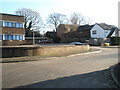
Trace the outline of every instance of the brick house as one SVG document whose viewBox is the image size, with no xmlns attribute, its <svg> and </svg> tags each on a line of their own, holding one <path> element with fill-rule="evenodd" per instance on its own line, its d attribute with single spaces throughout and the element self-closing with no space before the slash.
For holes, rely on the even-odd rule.
<svg viewBox="0 0 120 90">
<path fill-rule="evenodd" d="M 67 34 L 67 33 L 76 31 L 79 26 L 77 25 L 65 24 L 61 24 L 57 27 L 57 31 L 56 32 L 58 37 L 63 38 L 64 38 L 65 34 Z"/>
<path fill-rule="evenodd" d="M 24 21 L 24 16 L 14 15 L 10 14 L 0 13 L 0 17 L 3 17 L 1 18 L 0 19 L 0 40 L 2 41 L 2 45 L 16 45 L 23 44 L 25 41 L 25 36 Z"/>
</svg>

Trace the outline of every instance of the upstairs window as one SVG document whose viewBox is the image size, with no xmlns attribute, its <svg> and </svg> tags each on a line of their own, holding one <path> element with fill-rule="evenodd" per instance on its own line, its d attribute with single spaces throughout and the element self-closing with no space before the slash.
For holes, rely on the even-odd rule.
<svg viewBox="0 0 120 90">
<path fill-rule="evenodd" d="M 16 27 L 16 23 L 13 23 L 12 26 L 15 27 Z"/>
<path fill-rule="evenodd" d="M 4 25 L 4 27 L 13 27 L 13 22 L 6 22 L 5 20 Z"/>
<path fill-rule="evenodd" d="M 95 30 L 91 32 L 93 33 L 91 34 L 96 34 L 96 30 Z"/>
<path fill-rule="evenodd" d="M 12 22 L 8 22 L 8 27 L 13 27 L 13 23 Z"/>
<path fill-rule="evenodd" d="M 18 23 L 16 23 L 16 28 L 19 28 L 20 26 L 20 24 Z"/>
<path fill-rule="evenodd" d="M 20 23 L 20 28 L 23 28 L 23 23 Z"/>
<path fill-rule="evenodd" d="M 3 26 L 6 27 L 10 27 L 19 28 L 23 28 L 23 23 L 19 23 L 13 22 L 4 21 Z M 2 23 L 1 21 L 0 24 Z M 0 26 L 2 26 L 1 24 Z"/>
<path fill-rule="evenodd" d="M 23 23 L 16 23 L 16 28 L 23 28 Z"/>
<path fill-rule="evenodd" d="M 4 27 L 8 27 L 9 24 L 10 23 L 5 21 L 4 23 Z"/>
</svg>

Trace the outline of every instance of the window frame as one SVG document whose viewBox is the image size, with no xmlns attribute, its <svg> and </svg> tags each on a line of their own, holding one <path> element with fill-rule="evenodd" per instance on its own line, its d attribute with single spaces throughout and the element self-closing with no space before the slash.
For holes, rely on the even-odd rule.
<svg viewBox="0 0 120 90">
<path fill-rule="evenodd" d="M 0 34 L 0 40 L 3 40 L 3 34 Z"/>
<path fill-rule="evenodd" d="M 3 34 L 2 37 L 1 37 L 0 40 L 24 40 L 24 35 L 8 35 L 8 34 Z M 2 39 L 1 38 L 2 38 Z"/>
<path fill-rule="evenodd" d="M 18 22 L 6 21 L 1 21 L 2 23 L 3 28 L 4 27 L 17 28 L 24 28 L 24 25 L 23 27 L 24 23 L 22 22 Z"/>
<path fill-rule="evenodd" d="M 0 21 L 0 27 L 3 27 L 3 21 Z"/>
<path fill-rule="evenodd" d="M 96 30 L 93 30 L 92 33 L 93 35 L 97 34 Z"/>
</svg>

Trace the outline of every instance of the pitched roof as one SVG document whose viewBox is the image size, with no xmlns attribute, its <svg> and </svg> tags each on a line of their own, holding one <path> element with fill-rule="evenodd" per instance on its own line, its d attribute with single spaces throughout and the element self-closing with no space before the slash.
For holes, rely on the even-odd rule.
<svg viewBox="0 0 120 90">
<path fill-rule="evenodd" d="M 110 33 L 108 34 L 107 38 L 110 38 L 115 31 L 120 31 L 120 29 L 116 27 L 112 28 Z"/>
<path fill-rule="evenodd" d="M 25 16 L 20 15 L 10 14 L 4 13 L 0 13 L 0 15 L 5 15 L 14 16 L 23 17 Z"/>
<path fill-rule="evenodd" d="M 115 29 L 118 29 L 116 28 L 112 28 L 110 33 L 108 34 L 107 38 L 110 38 L 113 33 L 114 33 Z"/>
<path fill-rule="evenodd" d="M 94 25 L 82 25 L 84 26 L 79 26 L 78 31 L 77 29 L 78 33 L 80 31 L 87 30 L 91 30 Z"/>
<path fill-rule="evenodd" d="M 110 30 L 116 26 L 105 24 L 107 23 L 95 23 L 105 30 Z"/>
</svg>

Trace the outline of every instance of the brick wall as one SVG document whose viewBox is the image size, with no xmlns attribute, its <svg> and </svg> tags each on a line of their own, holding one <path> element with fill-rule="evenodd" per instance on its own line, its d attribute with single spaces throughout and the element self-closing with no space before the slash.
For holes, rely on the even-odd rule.
<svg viewBox="0 0 120 90">
<path fill-rule="evenodd" d="M 81 45 L 77 46 L 71 45 L 66 46 L 68 45 L 63 46 L 65 45 L 60 46 L 56 45 L 57 46 L 35 46 L 37 47 L 33 46 L 32 47 L 28 46 L 20 47 L 21 46 L 17 47 L 14 46 L 10 47 L 11 46 L 5 47 L 0 47 L 1 50 L 2 48 L 2 57 L 6 58 L 9 57 L 13 57 L 28 56 L 58 56 L 72 54 L 78 52 L 86 51 L 89 50 L 89 45 Z"/>
<path fill-rule="evenodd" d="M 5 34 L 25 34 L 25 29 L 23 28 L 12 28 L 6 27 L 2 27 L 2 33 Z"/>
<path fill-rule="evenodd" d="M 11 21 L 20 22 L 24 22 L 24 20 L 23 16 L 19 16 L 7 14 L 2 14 L 4 15 L 0 15 L 1 18 L 2 16 L 2 20 Z"/>
<path fill-rule="evenodd" d="M 6 40 L 2 41 L 2 43 L 3 46 L 7 46 L 10 45 L 8 46 L 14 45 L 18 45 L 25 44 L 25 40 L 20 40 L 22 41 L 18 40 Z"/>
</svg>

